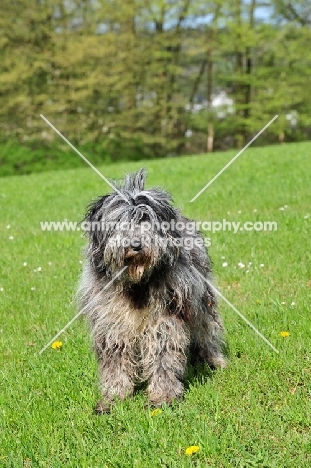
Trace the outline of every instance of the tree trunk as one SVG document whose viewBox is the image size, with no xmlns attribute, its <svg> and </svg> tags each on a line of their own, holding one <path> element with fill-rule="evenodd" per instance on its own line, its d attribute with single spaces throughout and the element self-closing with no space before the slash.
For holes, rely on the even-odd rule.
<svg viewBox="0 0 311 468">
<path fill-rule="evenodd" d="M 285 137 L 284 131 L 281 131 L 279 134 L 279 143 L 282 144 L 284 143 Z"/>
<path fill-rule="evenodd" d="M 207 65 L 207 94 L 208 108 L 209 112 L 208 113 L 207 138 L 207 151 L 208 153 L 213 152 L 214 140 L 214 128 L 212 118 L 211 106 L 212 98 L 213 75 L 213 63 L 211 59 L 211 57 L 209 57 Z M 210 51 L 209 56 L 211 56 L 211 52 Z"/>
<path fill-rule="evenodd" d="M 208 125 L 208 129 L 207 144 L 207 152 L 209 153 L 213 152 L 214 140 L 214 127 L 212 122 L 211 121 Z"/>
<path fill-rule="evenodd" d="M 213 52 L 215 45 L 215 40 L 217 33 L 217 22 L 220 11 L 220 5 L 217 2 L 214 16 L 212 22 L 211 37 L 209 41 L 209 46 L 207 52 L 207 78 L 206 97 L 208 104 L 207 142 L 207 146 L 206 148 L 208 153 L 213 152 L 214 146 L 214 127 L 213 122 L 212 103 L 213 81 Z"/>
</svg>

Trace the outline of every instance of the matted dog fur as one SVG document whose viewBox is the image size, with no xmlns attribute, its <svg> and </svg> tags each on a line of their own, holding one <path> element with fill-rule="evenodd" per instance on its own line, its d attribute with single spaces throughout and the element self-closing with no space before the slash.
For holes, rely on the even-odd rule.
<svg viewBox="0 0 311 468">
<path fill-rule="evenodd" d="M 89 243 L 85 252 L 86 260 L 78 292 L 80 309 L 85 308 L 91 327 L 96 355 L 98 359 L 102 397 L 96 408 L 99 413 L 108 411 L 115 400 L 131 396 L 137 383 L 147 380 L 149 401 L 154 405 L 171 404 L 173 399 L 179 399 L 183 396 L 184 386 L 183 382 L 188 362 L 203 361 L 213 368 L 226 366 L 222 350 L 222 322 L 217 310 L 215 293 L 202 277 L 212 280 L 210 261 L 201 234 L 193 228 L 194 223 L 182 216 L 180 212 L 171 205 L 171 196 L 160 188 L 144 189 L 146 172 L 142 169 L 136 173 L 127 175 L 121 183 L 116 183 L 117 191 L 97 199 L 91 203 L 84 221 L 88 226 Z M 115 276 L 127 267 L 116 279 Z"/>
</svg>

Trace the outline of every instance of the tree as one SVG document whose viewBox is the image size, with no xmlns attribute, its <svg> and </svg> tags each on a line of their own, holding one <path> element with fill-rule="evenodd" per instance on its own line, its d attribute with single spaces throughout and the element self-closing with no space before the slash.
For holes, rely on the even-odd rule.
<svg viewBox="0 0 311 468">
<path fill-rule="evenodd" d="M 310 79 L 310 7 L 306 0 L 291 3 L 286 0 L 274 0 L 268 16 L 261 21 L 257 13 L 265 0 L 217 0 L 205 2 L 198 0 L 84 0 L 69 2 L 65 0 L 3 0 L 0 9 L 0 138 L 11 138 L 33 145 L 51 144 L 58 137 L 39 117 L 41 112 L 75 144 L 92 147 L 105 159 L 153 157 L 217 149 L 243 145 L 277 113 L 281 116 L 261 138 L 260 142 L 306 138 L 310 131 L 309 111 L 311 102 Z M 231 112 L 221 112 L 212 105 L 216 95 L 225 95 L 232 101 Z"/>
</svg>

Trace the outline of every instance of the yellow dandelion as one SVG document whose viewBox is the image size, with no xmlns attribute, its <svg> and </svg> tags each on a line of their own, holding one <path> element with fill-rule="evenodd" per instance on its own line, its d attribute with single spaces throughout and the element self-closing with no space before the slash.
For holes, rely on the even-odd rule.
<svg viewBox="0 0 311 468">
<path fill-rule="evenodd" d="M 258 298 L 256 301 L 257 304 L 261 304 L 261 302 Z"/>
<path fill-rule="evenodd" d="M 200 450 L 199 447 L 194 445 L 195 446 L 190 446 L 186 448 L 185 452 L 186 456 L 187 454 L 188 456 L 198 452 Z"/>
<path fill-rule="evenodd" d="M 153 416 L 157 416 L 161 414 L 162 412 L 162 410 L 158 408 L 154 409 L 151 413 L 152 418 Z"/>
<path fill-rule="evenodd" d="M 284 338 L 289 336 L 291 334 L 287 331 L 281 331 L 280 334 L 280 336 Z"/>
<path fill-rule="evenodd" d="M 53 342 L 51 346 L 52 348 L 52 349 L 56 350 L 60 350 L 62 347 L 62 342 L 58 341 L 54 341 L 56 342 Z"/>
</svg>

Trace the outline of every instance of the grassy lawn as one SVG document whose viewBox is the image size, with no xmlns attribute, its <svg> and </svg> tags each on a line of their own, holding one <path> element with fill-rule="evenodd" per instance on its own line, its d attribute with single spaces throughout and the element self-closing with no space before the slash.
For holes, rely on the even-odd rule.
<svg viewBox="0 0 311 468">
<path fill-rule="evenodd" d="M 90 199 L 109 191 L 105 183 L 89 168 L 0 179 L 0 244 L 1 258 L 0 281 L 0 467 L 81 468 L 174 467 L 311 467 L 311 340 L 310 317 L 311 269 L 310 239 L 311 231 L 310 142 L 274 147 L 249 149 L 193 203 L 188 202 L 233 156 L 234 152 L 205 156 L 193 156 L 146 162 L 113 165 L 99 168 L 105 176 L 119 178 L 125 173 L 145 165 L 149 171 L 148 186 L 161 185 L 169 190 L 186 215 L 197 220 L 275 221 L 279 224 L 276 232 L 239 231 L 236 235 L 229 231 L 206 233 L 211 239 L 210 251 L 218 288 L 280 351 L 276 354 L 221 300 L 220 305 L 226 329 L 231 363 L 224 372 L 190 372 L 184 401 L 154 416 L 145 408 L 146 397 L 143 391 L 138 392 L 133 399 L 118 403 L 110 415 L 99 417 L 92 413 L 98 396 L 96 362 L 91 350 L 89 334 L 84 319 L 77 320 L 60 338 L 64 345 L 60 351 L 48 349 L 40 356 L 39 351 L 76 313 L 73 298 L 81 268 L 81 251 L 84 241 L 79 232 L 41 232 L 40 221 L 80 220 Z M 199 445 L 199 453 L 187 456 L 184 450 L 191 445 Z M 291 334 L 284 338 L 280 336 L 282 330 Z"/>
</svg>

